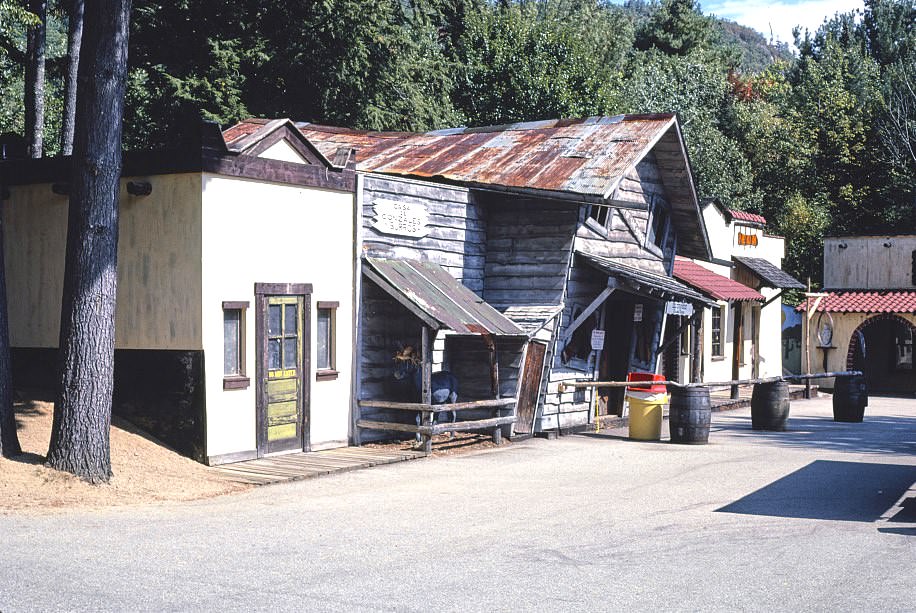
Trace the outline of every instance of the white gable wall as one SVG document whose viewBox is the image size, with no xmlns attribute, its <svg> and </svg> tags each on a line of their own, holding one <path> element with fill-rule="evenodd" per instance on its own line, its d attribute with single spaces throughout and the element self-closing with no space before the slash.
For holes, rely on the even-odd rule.
<svg viewBox="0 0 916 613">
<path fill-rule="evenodd" d="M 203 343 L 206 355 L 207 453 L 209 457 L 255 450 L 256 446 L 256 322 L 255 283 L 308 283 L 312 285 L 310 334 L 310 438 L 312 450 L 347 445 L 349 435 L 353 338 L 354 254 L 354 194 L 204 174 L 203 191 Z M 247 301 L 245 365 L 252 384 L 246 389 L 223 390 L 223 301 Z M 339 376 L 332 380 L 315 381 L 316 302 L 339 301 L 336 317 L 336 363 Z"/>
</svg>

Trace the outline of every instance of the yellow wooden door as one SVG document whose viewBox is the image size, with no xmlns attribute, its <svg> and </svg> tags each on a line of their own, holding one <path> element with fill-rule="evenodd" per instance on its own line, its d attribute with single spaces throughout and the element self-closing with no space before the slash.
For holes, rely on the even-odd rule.
<svg viewBox="0 0 916 613">
<path fill-rule="evenodd" d="M 262 439 L 266 445 L 266 453 L 303 448 L 303 389 L 303 296 L 268 296 L 265 312 L 264 332 L 265 330 L 263 381 L 265 416 L 264 425 L 266 432 Z"/>
</svg>

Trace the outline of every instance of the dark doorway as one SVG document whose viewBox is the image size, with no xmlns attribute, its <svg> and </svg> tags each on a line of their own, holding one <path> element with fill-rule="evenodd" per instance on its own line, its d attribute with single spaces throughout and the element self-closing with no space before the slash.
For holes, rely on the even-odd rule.
<svg viewBox="0 0 916 613">
<path fill-rule="evenodd" d="M 599 376 L 601 381 L 625 381 L 630 367 L 632 347 L 634 303 L 631 299 L 611 299 L 606 304 L 606 314 L 605 323 L 606 335 L 599 368 Z M 599 391 L 598 403 L 600 415 L 622 415 L 624 388 L 605 389 Z"/>
</svg>

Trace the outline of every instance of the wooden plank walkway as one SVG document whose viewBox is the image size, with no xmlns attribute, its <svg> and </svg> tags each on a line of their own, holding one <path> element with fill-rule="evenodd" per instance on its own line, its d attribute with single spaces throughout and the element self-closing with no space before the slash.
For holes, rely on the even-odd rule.
<svg viewBox="0 0 916 613">
<path fill-rule="evenodd" d="M 298 453 L 267 457 L 241 462 L 217 466 L 212 469 L 227 476 L 234 481 L 247 484 L 260 485 L 300 480 L 318 476 L 404 461 L 425 457 L 422 451 L 374 448 L 370 447 L 346 447 L 335 449 L 306 453 Z"/>
</svg>

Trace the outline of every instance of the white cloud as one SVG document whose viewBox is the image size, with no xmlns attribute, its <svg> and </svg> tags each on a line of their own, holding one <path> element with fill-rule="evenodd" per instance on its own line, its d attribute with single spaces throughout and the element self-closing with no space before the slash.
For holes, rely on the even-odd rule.
<svg viewBox="0 0 916 613">
<path fill-rule="evenodd" d="M 863 0 L 800 0 L 793 2 L 789 0 L 770 1 L 764 0 L 721 0 L 701 4 L 703 12 L 731 20 L 759 31 L 769 39 L 771 32 L 776 40 L 793 44 L 792 28 L 800 25 L 803 31 L 805 27 L 813 33 L 823 22 L 825 18 L 833 17 L 835 13 L 844 13 L 863 8 Z"/>
</svg>

